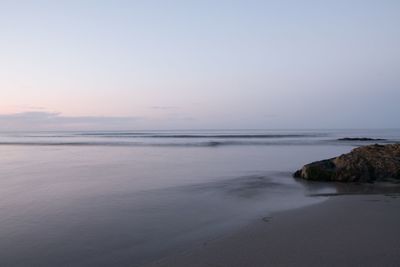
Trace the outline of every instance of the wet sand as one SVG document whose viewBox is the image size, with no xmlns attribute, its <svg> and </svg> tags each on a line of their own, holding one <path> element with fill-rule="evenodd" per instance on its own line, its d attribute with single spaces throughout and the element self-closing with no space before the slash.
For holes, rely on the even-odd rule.
<svg viewBox="0 0 400 267">
<path fill-rule="evenodd" d="M 193 250 L 166 258 L 149 266 L 197 267 L 210 266 L 220 267 L 299 266 L 400 266 L 400 194 L 378 195 L 346 195 L 334 196 L 322 203 L 298 209 L 272 214 L 272 216 L 264 217 L 229 236 L 208 242 Z"/>
</svg>

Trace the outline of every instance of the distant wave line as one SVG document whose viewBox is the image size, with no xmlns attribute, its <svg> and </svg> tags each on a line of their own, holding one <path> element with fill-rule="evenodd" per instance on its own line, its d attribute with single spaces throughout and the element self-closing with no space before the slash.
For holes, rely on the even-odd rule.
<svg viewBox="0 0 400 267">
<path fill-rule="evenodd" d="M 206 147 L 229 146 L 252 146 L 257 145 L 261 146 L 278 145 L 301 145 L 320 144 L 320 142 L 295 141 L 279 142 L 272 142 L 242 141 L 216 141 L 194 142 L 189 142 L 181 143 L 177 142 L 173 143 L 161 143 L 139 142 L 13 142 L 0 142 L 0 146 L 117 146 L 121 147 L 125 146 L 127 147 L 131 146 L 132 147 L 170 147 Z"/>
<path fill-rule="evenodd" d="M 174 138 L 179 139 L 202 138 L 212 138 L 231 139 L 238 138 L 245 139 L 257 138 L 261 139 L 265 138 L 285 138 L 320 137 L 325 135 L 319 134 L 232 134 L 234 135 L 228 134 L 207 135 L 191 134 L 160 134 L 126 133 L 89 133 L 79 133 L 81 134 L 65 135 L 51 135 L 53 136 L 45 135 L 25 135 L 19 137 L 27 137 L 40 138 L 44 137 L 51 138 L 76 137 L 90 136 L 95 137 L 125 138 Z"/>
</svg>

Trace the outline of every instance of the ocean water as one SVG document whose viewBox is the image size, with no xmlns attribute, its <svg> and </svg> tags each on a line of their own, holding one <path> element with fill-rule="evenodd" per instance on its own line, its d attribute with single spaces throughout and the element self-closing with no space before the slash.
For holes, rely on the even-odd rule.
<svg viewBox="0 0 400 267">
<path fill-rule="evenodd" d="M 360 137 L 385 138 L 378 143 L 399 142 L 400 130 L 338 130 L 332 131 L 310 130 L 272 131 L 260 130 L 208 131 L 185 131 L 43 132 L 5 132 L 0 135 L 0 266 L 139 266 L 185 250 L 234 231 L 252 221 L 259 220 L 273 212 L 315 204 L 325 200 L 324 194 L 335 193 L 335 185 L 301 182 L 290 177 L 294 171 L 309 162 L 342 154 L 359 145 L 378 142 L 337 141 L 343 137 Z"/>
</svg>

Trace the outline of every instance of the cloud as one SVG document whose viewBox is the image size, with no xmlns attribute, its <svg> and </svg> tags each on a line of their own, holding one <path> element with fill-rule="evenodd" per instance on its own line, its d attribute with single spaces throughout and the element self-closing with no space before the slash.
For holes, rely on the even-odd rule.
<svg viewBox="0 0 400 267">
<path fill-rule="evenodd" d="M 34 111 L 37 110 L 35 111 L 40 110 L 46 110 L 46 108 L 45 107 L 37 106 L 27 106 L 28 111 L 29 110 L 32 110 Z"/>
<path fill-rule="evenodd" d="M 121 117 L 99 116 L 64 116 L 60 113 L 55 112 L 33 111 L 25 112 L 10 114 L 0 114 L 0 130 L 74 130 L 78 129 L 83 130 L 108 129 L 126 129 L 134 127 L 136 122 L 142 118 L 138 117 Z"/>
<path fill-rule="evenodd" d="M 150 109 L 161 110 L 175 110 L 180 108 L 176 106 L 175 106 L 150 106 Z"/>
</svg>

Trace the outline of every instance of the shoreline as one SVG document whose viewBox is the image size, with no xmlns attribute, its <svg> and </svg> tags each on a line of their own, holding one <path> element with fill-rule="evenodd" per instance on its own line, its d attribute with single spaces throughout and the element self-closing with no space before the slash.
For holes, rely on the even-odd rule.
<svg viewBox="0 0 400 267">
<path fill-rule="evenodd" d="M 332 196 L 327 200 L 317 204 L 291 210 L 276 212 L 267 217 L 262 218 L 230 235 L 206 243 L 202 246 L 180 254 L 171 256 L 145 266 L 153 267 L 172 266 L 176 267 L 183 266 L 191 267 L 210 266 L 227 266 L 231 267 L 240 266 L 379 266 L 396 266 L 400 261 L 400 227 L 400 216 L 398 212 L 400 208 L 400 194 L 377 194 L 343 195 Z"/>
</svg>

